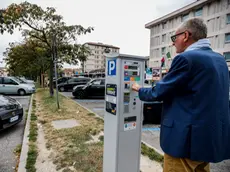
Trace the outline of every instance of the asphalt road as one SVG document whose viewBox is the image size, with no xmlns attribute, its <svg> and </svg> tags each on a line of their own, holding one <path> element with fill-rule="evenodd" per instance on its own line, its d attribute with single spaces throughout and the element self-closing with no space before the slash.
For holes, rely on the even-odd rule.
<svg viewBox="0 0 230 172">
<path fill-rule="evenodd" d="M 23 121 L 18 124 L 0 132 L 0 172 L 13 172 L 15 171 L 16 163 L 16 158 L 13 152 L 14 150 L 17 146 L 18 145 L 22 144 L 23 135 L 24 131 L 25 123 L 25 118 L 23 118 Z M 17 100 L 23 105 L 24 111 L 28 109 L 30 96 L 10 96 Z"/>
<path fill-rule="evenodd" d="M 160 125 L 143 125 L 142 132 L 142 140 L 160 151 L 164 152 L 161 150 L 159 140 L 160 132 Z M 78 103 L 83 106 L 92 111 L 98 115 L 102 117 L 104 117 L 104 100 L 85 99 L 81 100 L 82 99 L 74 99 L 71 92 L 63 92 L 64 95 L 71 98 Z M 211 172 L 230 172 L 230 160 L 226 160 L 219 163 L 211 163 L 210 168 L 211 168 Z"/>
</svg>

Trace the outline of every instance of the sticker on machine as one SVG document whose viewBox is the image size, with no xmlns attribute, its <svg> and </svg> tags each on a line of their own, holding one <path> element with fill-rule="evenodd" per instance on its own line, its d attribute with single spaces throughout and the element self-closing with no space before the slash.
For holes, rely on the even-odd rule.
<svg viewBox="0 0 230 172">
<path fill-rule="evenodd" d="M 116 98 L 117 94 L 117 85 L 115 84 L 106 84 L 106 95 L 115 96 Z"/>
<path fill-rule="evenodd" d="M 136 122 L 136 116 L 131 116 L 133 117 L 128 117 L 124 118 L 124 131 L 127 131 L 136 129 L 136 124 L 137 120 Z"/>
<path fill-rule="evenodd" d="M 106 100 L 108 102 L 115 104 L 117 104 L 117 98 L 113 96 L 106 95 L 105 101 Z"/>
<path fill-rule="evenodd" d="M 109 102 L 106 101 L 106 112 L 107 112 L 113 115 L 116 115 L 116 104 Z"/>
</svg>

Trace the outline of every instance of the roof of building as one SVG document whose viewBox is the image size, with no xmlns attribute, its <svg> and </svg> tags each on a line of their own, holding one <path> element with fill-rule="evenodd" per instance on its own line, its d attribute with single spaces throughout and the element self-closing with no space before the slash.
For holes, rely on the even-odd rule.
<svg viewBox="0 0 230 172">
<path fill-rule="evenodd" d="M 101 43 L 97 42 L 99 43 L 91 42 L 87 42 L 84 44 L 92 45 L 99 46 L 103 47 L 108 48 L 120 49 L 120 48 L 115 46 Z"/>
<path fill-rule="evenodd" d="M 190 11 L 190 10 L 196 8 L 194 9 L 202 7 L 205 4 L 209 3 L 215 0 L 198 0 L 194 2 L 183 7 L 168 14 L 157 19 L 150 22 L 145 25 L 146 26 L 144 27 L 149 29 L 153 27 L 153 26 L 163 22 L 165 22 L 170 19 L 180 15 L 185 14 Z"/>
</svg>

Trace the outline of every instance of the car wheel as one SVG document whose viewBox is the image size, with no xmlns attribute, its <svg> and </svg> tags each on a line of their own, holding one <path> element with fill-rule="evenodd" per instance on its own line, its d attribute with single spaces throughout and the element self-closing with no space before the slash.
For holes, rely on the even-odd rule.
<svg viewBox="0 0 230 172">
<path fill-rule="evenodd" d="M 83 91 L 78 91 L 76 95 L 76 98 L 79 99 L 83 99 L 85 96 Z"/>
<path fill-rule="evenodd" d="M 20 96 L 24 96 L 26 93 L 24 89 L 20 89 L 19 88 L 18 93 Z"/>
<path fill-rule="evenodd" d="M 64 87 L 60 87 L 59 89 L 62 93 L 63 92 L 65 91 Z"/>
</svg>

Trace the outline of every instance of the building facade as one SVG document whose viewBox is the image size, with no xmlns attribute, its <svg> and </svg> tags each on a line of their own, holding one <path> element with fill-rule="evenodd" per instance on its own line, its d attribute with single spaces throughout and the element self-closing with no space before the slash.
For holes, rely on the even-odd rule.
<svg viewBox="0 0 230 172">
<path fill-rule="evenodd" d="M 160 67 L 162 57 L 165 57 L 166 68 L 169 68 L 171 64 L 171 59 L 166 59 L 166 53 L 170 52 L 172 58 L 176 55 L 176 49 L 172 46 L 172 42 L 170 37 L 175 34 L 175 31 L 180 24 L 187 19 L 194 17 L 200 17 L 204 19 L 207 25 L 208 29 L 208 37 L 211 42 L 212 49 L 215 51 L 224 55 L 227 61 L 230 60 L 230 0 L 197 0 L 197 1 L 186 6 L 173 12 L 151 22 L 146 24 L 144 27 L 150 29 L 150 56 L 149 67 Z"/>
<path fill-rule="evenodd" d="M 84 44 L 91 50 L 91 55 L 87 57 L 87 60 L 83 63 L 82 64 L 83 72 L 86 73 L 86 72 L 89 73 L 91 71 L 95 70 L 104 69 L 105 67 L 105 62 L 106 60 L 104 55 L 104 51 L 107 47 L 108 50 L 109 48 L 111 52 L 114 52 L 119 53 L 119 49 L 121 48 L 111 45 L 109 45 L 101 43 L 88 42 Z"/>
<path fill-rule="evenodd" d="M 4 67 L 0 67 L 0 76 L 8 76 L 8 72 L 6 68 Z"/>
<path fill-rule="evenodd" d="M 63 76 L 69 77 L 73 76 L 77 74 L 80 74 L 82 71 L 82 69 L 80 68 L 75 69 L 77 68 L 73 69 L 75 68 L 63 68 L 62 71 Z"/>
</svg>

